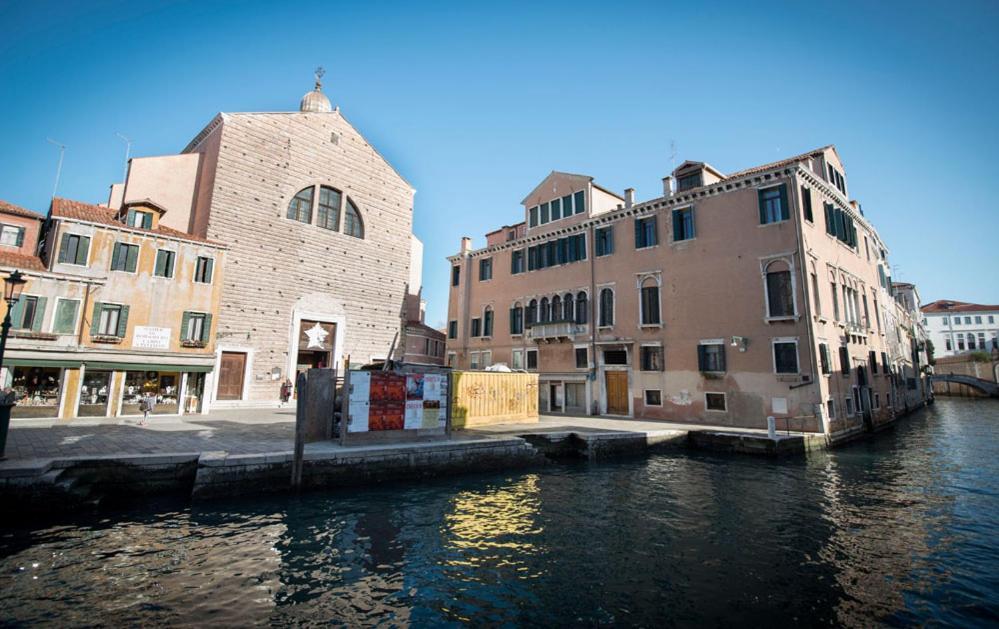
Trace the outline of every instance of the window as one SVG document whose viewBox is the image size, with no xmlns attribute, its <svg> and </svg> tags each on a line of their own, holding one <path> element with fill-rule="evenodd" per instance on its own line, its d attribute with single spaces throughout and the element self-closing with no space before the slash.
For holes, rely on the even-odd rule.
<svg viewBox="0 0 999 629">
<path fill-rule="evenodd" d="M 320 195 L 317 216 L 317 225 L 323 228 L 335 231 L 339 230 L 339 223 L 340 209 L 342 201 L 342 196 L 340 192 L 330 187 L 320 186 Z"/>
<path fill-rule="evenodd" d="M 470 337 L 481 337 L 481 318 L 472 318 L 471 321 L 471 330 Z"/>
<path fill-rule="evenodd" d="M 523 249 L 511 251 L 511 274 L 518 274 L 522 273 L 526 270 L 525 263 L 525 254 Z"/>
<path fill-rule="evenodd" d="M 457 326 L 458 324 L 457 320 L 451 320 L 448 324 L 448 339 L 457 339 Z"/>
<path fill-rule="evenodd" d="M 645 404 L 647 406 L 662 406 L 662 398 L 660 390 L 644 390 Z"/>
<path fill-rule="evenodd" d="M 549 302 L 547 297 L 543 297 L 540 302 L 540 322 L 550 322 L 551 318 L 551 312 Z"/>
<path fill-rule="evenodd" d="M 90 241 L 90 237 L 66 233 L 62 235 L 60 249 L 58 259 L 59 263 L 65 263 L 83 266 L 87 265 Z"/>
<path fill-rule="evenodd" d="M 783 184 L 772 187 L 758 190 L 759 212 L 760 224 L 768 224 L 778 222 L 789 219 L 789 211 L 786 193 L 786 185 Z"/>
<path fill-rule="evenodd" d="M 91 324 L 91 336 L 97 336 L 124 337 L 126 332 L 129 307 L 121 305 L 96 302 L 94 306 L 94 312 Z"/>
<path fill-rule="evenodd" d="M 137 211 L 133 209 L 128 209 L 126 216 L 126 224 L 131 227 L 146 229 L 152 229 L 153 215 L 149 212 Z"/>
<path fill-rule="evenodd" d="M 641 371 L 663 371 L 664 366 L 663 355 L 663 348 L 660 346 L 646 346 L 642 345 L 640 349 L 640 367 Z"/>
<path fill-rule="evenodd" d="M 585 211 L 585 195 L 583 191 L 579 191 L 574 194 L 574 211 L 576 215 Z"/>
<path fill-rule="evenodd" d="M 813 297 L 813 304 L 816 316 L 822 316 L 822 311 L 819 286 L 817 276 L 815 272 L 811 273 L 811 278 Z"/>
<path fill-rule="evenodd" d="M 289 204 L 287 212 L 287 218 L 310 225 L 312 217 L 312 210 L 314 191 L 314 187 L 311 186 L 298 192 L 292 199 Z"/>
<path fill-rule="evenodd" d="M 821 370 L 821 374 L 831 374 L 831 364 L 828 345 L 825 343 L 819 343 L 819 354 Z"/>
<path fill-rule="evenodd" d="M 793 340 L 776 340 L 773 344 L 773 350 L 775 370 L 777 374 L 798 374 L 797 342 Z"/>
<path fill-rule="evenodd" d="M 715 341 L 703 342 L 698 345 L 698 363 L 699 371 L 719 373 L 726 371 L 725 358 L 725 347 L 722 341 Z"/>
<path fill-rule="evenodd" d="M 561 206 L 561 199 L 555 199 L 550 202 L 551 212 L 551 220 L 554 221 L 559 219 L 562 217 Z"/>
<path fill-rule="evenodd" d="M 850 359 L 847 347 L 842 346 L 839 348 L 840 360 L 840 364 L 842 375 L 845 377 L 849 377 L 850 373 Z"/>
<path fill-rule="evenodd" d="M 576 368 L 583 369 L 588 368 L 589 364 L 588 357 L 588 349 L 585 347 L 575 347 L 575 364 Z"/>
<path fill-rule="evenodd" d="M 136 271 L 139 249 L 138 245 L 134 245 L 116 242 L 114 245 L 111 266 L 111 271 L 123 271 L 133 273 Z"/>
<path fill-rule="evenodd" d="M 768 310 L 768 316 L 772 318 L 781 317 L 793 317 L 795 313 L 791 272 L 787 263 L 783 261 L 776 261 L 769 264 L 766 268 L 766 287 Z"/>
<path fill-rule="evenodd" d="M 957 345 L 958 351 L 965 351 L 964 333 L 957 333 Z"/>
<path fill-rule="evenodd" d="M 63 299 L 57 300 L 52 332 L 58 334 L 72 334 L 76 332 L 76 322 L 80 304 L 79 300 Z"/>
<path fill-rule="evenodd" d="M 537 270 L 559 265 L 581 261 L 587 258 L 585 234 L 577 234 L 569 237 L 549 241 L 545 243 L 528 248 L 527 265 L 529 271 Z"/>
<path fill-rule="evenodd" d="M 452 368 L 456 366 L 457 356 L 456 352 L 449 352 L 447 355 L 447 365 Z"/>
<path fill-rule="evenodd" d="M 880 394 L 875 392 L 874 396 L 874 400 L 873 407 L 875 410 L 880 409 Z"/>
<path fill-rule="evenodd" d="M 488 337 L 492 337 L 493 327 L 493 312 L 492 308 L 487 306 L 484 311 L 483 320 L 483 336 Z"/>
<path fill-rule="evenodd" d="M 974 319 L 975 324 L 978 325 L 982 324 L 982 317 L 980 316 L 975 316 Z"/>
<path fill-rule="evenodd" d="M 968 349 L 972 350 L 976 349 L 976 344 L 975 337 L 974 333 L 968 333 L 967 337 Z"/>
<path fill-rule="evenodd" d="M 194 279 L 195 282 L 208 284 L 212 282 L 214 260 L 212 258 L 200 256 L 196 260 Z"/>
<path fill-rule="evenodd" d="M 642 283 L 640 294 L 641 307 L 640 316 L 642 325 L 661 325 L 659 295 L 659 287 L 657 281 L 651 278 L 647 278 Z"/>
<path fill-rule="evenodd" d="M 966 316 L 965 318 L 964 316 L 964 323 L 968 325 L 972 324 L 972 320 L 970 316 Z"/>
<path fill-rule="evenodd" d="M 3 225 L 0 228 L 0 245 L 15 247 L 22 247 L 25 229 L 22 227 L 7 225 Z"/>
<path fill-rule="evenodd" d="M 599 307 L 599 327 L 610 327 L 614 325 L 614 297 L 613 290 L 609 288 L 603 288 L 600 293 Z"/>
<path fill-rule="evenodd" d="M 538 303 L 536 299 L 532 299 L 529 303 L 527 308 L 525 312 L 525 321 L 527 325 L 530 325 L 538 322 Z"/>
<path fill-rule="evenodd" d="M 513 349 L 511 356 L 511 369 L 518 370 L 522 370 L 524 367 L 523 350 L 519 349 Z"/>
<path fill-rule="evenodd" d="M 539 216 L 538 212 L 539 210 L 538 206 L 534 206 L 528 210 L 529 222 L 529 227 L 536 227 L 538 224 L 538 220 Z"/>
<path fill-rule="evenodd" d="M 536 370 L 538 367 L 538 350 L 534 349 L 527 349 L 526 354 L 527 370 Z"/>
<path fill-rule="evenodd" d="M 812 201 L 809 187 L 801 186 L 801 193 L 804 217 L 808 222 L 814 222 L 812 207 Z"/>
<path fill-rule="evenodd" d="M 673 238 L 674 242 L 692 239 L 695 237 L 694 222 L 694 211 L 693 207 L 679 209 L 674 209 L 672 213 L 673 225 Z"/>
<path fill-rule="evenodd" d="M 545 203 L 540 206 L 541 219 L 540 220 L 541 224 L 547 224 L 550 220 L 550 203 Z"/>
<path fill-rule="evenodd" d="M 46 297 L 28 296 L 22 295 L 11 309 L 11 320 L 13 328 L 39 331 L 44 314 Z"/>
<path fill-rule="evenodd" d="M 650 216 L 640 219 L 636 218 L 634 223 L 635 229 L 635 248 L 638 249 L 654 246 L 658 244 L 657 235 L 657 216 Z"/>
<path fill-rule="evenodd" d="M 854 401 L 852 396 L 847 395 L 845 398 L 846 412 L 847 416 L 854 416 Z"/>
<path fill-rule="evenodd" d="M 183 341 L 192 342 L 207 343 L 209 339 L 212 315 L 206 313 L 190 312 L 184 312 L 182 317 L 181 332 Z"/>
<path fill-rule="evenodd" d="M 989 315 L 988 318 L 988 323 L 990 324 L 994 324 L 994 315 Z"/>
<path fill-rule="evenodd" d="M 524 310 L 518 301 L 510 310 L 510 334 L 512 335 L 523 334 L 524 326 Z"/>
<path fill-rule="evenodd" d="M 460 278 L 460 266 L 456 265 L 452 267 L 451 282 L 451 286 L 458 286 Z"/>
<path fill-rule="evenodd" d="M 470 352 L 469 356 L 470 358 L 470 369 L 475 370 L 480 368 L 480 352 Z"/>
<path fill-rule="evenodd" d="M 855 224 L 853 218 L 848 212 L 836 207 L 832 204 L 826 203 L 824 206 L 826 229 L 827 234 L 834 236 L 843 243 L 853 248 L 857 247 L 857 237 Z M 879 267 L 879 271 L 882 275 L 882 286 L 886 286 L 883 276 L 883 271 Z"/>
<path fill-rule="evenodd" d="M 571 293 L 564 294 L 562 301 L 562 313 L 561 317 L 563 321 L 572 322 L 574 321 L 574 299 Z"/>
<path fill-rule="evenodd" d="M 722 393 L 717 393 L 705 392 L 705 408 L 709 411 L 714 411 L 727 412 L 726 394 Z"/>
<path fill-rule="evenodd" d="M 176 253 L 170 250 L 161 249 L 157 251 L 154 271 L 154 275 L 158 277 L 172 278 L 174 274 L 175 259 Z"/>
<path fill-rule="evenodd" d="M 702 186 L 702 172 L 699 170 L 693 173 L 677 177 L 677 191 L 678 192 Z"/>
<path fill-rule="evenodd" d="M 834 321 L 839 321 L 840 319 L 839 304 L 837 284 L 832 281 L 831 286 L 834 315 Z"/>
<path fill-rule="evenodd" d="M 586 324 L 588 321 L 588 303 L 587 294 L 581 290 L 576 296 L 575 311 L 575 322 L 578 324 Z"/>
<path fill-rule="evenodd" d="M 614 250 L 613 235 L 613 227 L 609 226 L 607 227 L 599 228 L 595 230 L 595 246 L 596 250 L 595 255 L 599 257 L 612 254 Z"/>
<path fill-rule="evenodd" d="M 836 415 L 835 412 L 835 402 L 832 398 L 827 401 L 827 409 L 828 415 L 830 419 L 834 419 Z"/>
<path fill-rule="evenodd" d="M 492 279 L 492 258 L 479 259 L 479 281 L 487 281 Z"/>
<path fill-rule="evenodd" d="M 484 369 L 492 365 L 492 351 L 483 351 L 481 354 L 481 367 Z"/>
<path fill-rule="evenodd" d="M 343 233 L 349 236 L 363 239 L 364 235 L 363 223 L 358 209 L 349 197 L 346 203 L 346 210 Z"/>
<path fill-rule="evenodd" d="M 878 372 L 877 353 L 874 351 L 869 351 L 869 365 L 871 374 L 877 374 Z"/>
</svg>

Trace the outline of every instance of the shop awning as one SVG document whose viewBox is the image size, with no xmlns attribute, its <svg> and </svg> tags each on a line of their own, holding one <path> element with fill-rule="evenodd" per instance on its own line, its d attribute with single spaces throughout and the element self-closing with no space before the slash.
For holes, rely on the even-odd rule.
<svg viewBox="0 0 999 629">
<path fill-rule="evenodd" d="M 213 371 L 213 365 L 184 365 L 153 363 L 98 362 L 99 361 L 87 361 L 86 366 L 88 370 L 144 371 L 188 372 L 209 372 Z"/>
<path fill-rule="evenodd" d="M 78 360 L 31 359 L 25 358 L 10 357 L 3 360 L 3 365 L 6 367 L 18 366 L 25 367 L 43 367 L 66 368 L 79 368 L 82 363 Z"/>
</svg>

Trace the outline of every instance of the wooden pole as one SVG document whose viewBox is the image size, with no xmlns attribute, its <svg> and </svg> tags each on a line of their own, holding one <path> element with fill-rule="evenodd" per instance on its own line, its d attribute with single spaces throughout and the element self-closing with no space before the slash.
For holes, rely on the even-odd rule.
<svg viewBox="0 0 999 629">
<path fill-rule="evenodd" d="M 292 468 L 291 486 L 296 489 L 301 488 L 304 448 L 304 438 L 308 390 L 308 382 L 304 372 L 297 375 L 297 388 L 295 438 Z"/>
<path fill-rule="evenodd" d="M 348 355 L 345 360 L 343 395 L 341 403 L 341 421 L 339 438 L 341 447 L 345 445 L 350 419 L 350 397 L 351 393 L 350 374 L 350 356 Z"/>
<path fill-rule="evenodd" d="M 445 408 L 446 415 L 445 434 L 449 440 L 451 436 L 452 420 L 453 381 L 453 371 L 449 370 L 446 378 L 447 386 L 447 393 L 445 398 L 446 410 Z"/>
</svg>

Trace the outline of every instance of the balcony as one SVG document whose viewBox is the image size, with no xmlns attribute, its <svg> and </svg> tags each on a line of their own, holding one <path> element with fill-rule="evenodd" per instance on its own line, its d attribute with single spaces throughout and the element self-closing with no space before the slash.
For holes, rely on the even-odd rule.
<svg viewBox="0 0 999 629">
<path fill-rule="evenodd" d="M 588 333 L 588 325 L 576 323 L 568 320 L 563 320 L 559 321 L 539 322 L 527 325 L 527 335 L 528 339 L 538 342 L 543 341 L 549 342 L 564 339 L 571 339 L 578 335 L 584 335 Z"/>
</svg>

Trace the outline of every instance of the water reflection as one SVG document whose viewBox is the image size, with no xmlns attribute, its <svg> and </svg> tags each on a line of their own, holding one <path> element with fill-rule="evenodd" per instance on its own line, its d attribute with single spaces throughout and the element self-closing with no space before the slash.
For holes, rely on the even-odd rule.
<svg viewBox="0 0 999 629">
<path fill-rule="evenodd" d="M 0 537 L 0 623 L 75 626 L 93 624 L 216 624 L 227 626 L 310 624 L 334 621 L 349 625 L 419 625 L 460 624 L 563 626 L 567 624 L 629 625 L 920 624 L 932 619 L 945 624 L 982 625 L 999 623 L 999 531 L 994 514 L 999 511 L 999 403 L 943 400 L 933 409 L 872 440 L 803 460 L 768 462 L 752 458 L 675 454 L 613 464 L 552 466 L 539 473 L 453 478 L 404 486 L 216 503 L 176 509 L 148 508 L 70 525 L 4 531 Z"/>
</svg>

